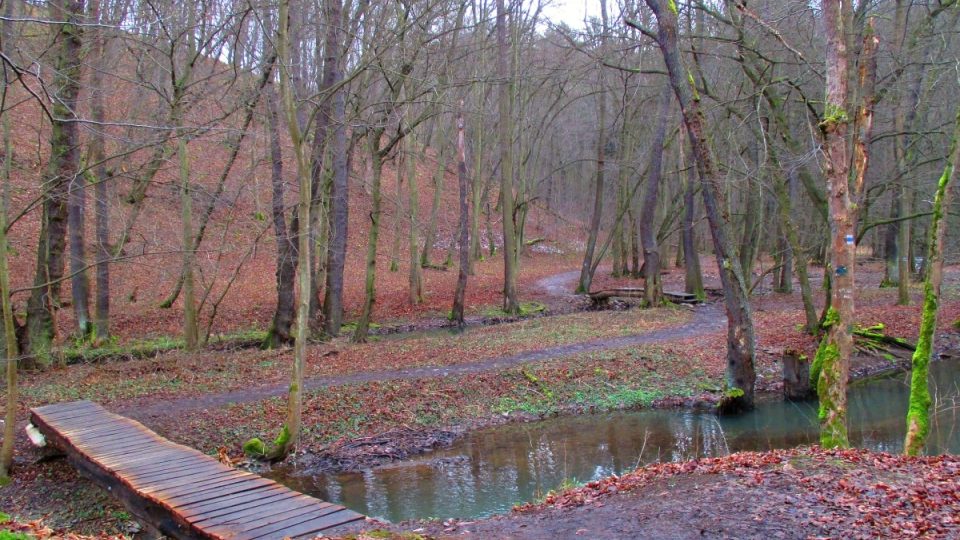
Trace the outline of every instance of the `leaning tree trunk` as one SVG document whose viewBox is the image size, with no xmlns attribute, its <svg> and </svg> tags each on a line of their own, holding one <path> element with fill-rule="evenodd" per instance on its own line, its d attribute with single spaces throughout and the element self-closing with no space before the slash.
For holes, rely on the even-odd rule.
<svg viewBox="0 0 960 540">
<path fill-rule="evenodd" d="M 848 447 L 846 393 L 850 357 L 853 345 L 851 331 L 854 313 L 853 289 L 854 285 L 853 274 L 855 259 L 854 237 L 855 229 L 851 206 L 850 187 L 848 182 L 849 156 L 847 149 L 847 137 L 849 118 L 845 108 L 848 94 L 847 84 L 848 55 L 844 37 L 845 27 L 841 9 L 842 0 L 823 0 L 822 7 L 826 39 L 826 95 L 823 120 L 820 125 L 824 138 L 825 170 L 828 186 L 829 218 L 832 238 L 830 262 L 832 269 L 830 307 L 822 325 L 828 329 L 814 360 L 814 372 L 818 374 L 817 391 L 819 398 L 820 442 L 826 448 Z"/>
<path fill-rule="evenodd" d="M 53 83 L 53 96 L 50 143 L 51 151 L 48 172 L 44 175 L 41 229 L 37 249 L 37 261 L 33 286 L 27 305 L 27 325 L 29 353 L 43 366 L 49 365 L 56 332 L 54 317 L 59 304 L 64 267 L 65 245 L 68 219 L 67 204 L 69 186 L 80 167 L 80 142 L 78 124 L 72 120 L 77 107 L 82 55 L 80 20 L 84 12 L 83 0 L 57 0 L 51 3 L 51 19 L 63 21 L 57 31 L 58 50 L 55 61 Z"/>
<path fill-rule="evenodd" d="M 752 316 L 742 270 L 731 237 L 731 229 L 725 206 L 719 175 L 716 170 L 713 153 L 706 138 L 706 120 L 700 106 L 698 93 L 688 80 L 687 71 L 683 68 L 678 40 L 677 15 L 673 0 L 645 0 L 658 20 L 658 41 L 669 75 L 670 81 L 678 100 L 699 173 L 706 212 L 714 244 L 714 249 L 723 290 L 728 321 L 726 375 L 726 392 L 719 406 L 721 412 L 729 413 L 753 408 L 756 372 L 754 366 L 755 338 Z"/>
<path fill-rule="evenodd" d="M 660 121 L 650 147 L 650 160 L 648 181 L 646 185 L 642 206 L 640 224 L 640 237 L 644 258 L 644 301 L 648 307 L 654 307 L 660 305 L 663 301 L 662 283 L 660 278 L 661 260 L 655 229 L 656 207 L 659 199 L 663 162 L 664 144 L 668 123 L 672 98 L 669 88 L 665 88 L 662 92 L 662 98 L 660 110 Z"/>
<path fill-rule="evenodd" d="M 460 327 L 464 327 L 464 308 L 467 280 L 470 262 L 469 232 L 468 178 L 467 174 L 462 102 L 457 117 L 457 131 L 458 176 L 459 196 L 459 262 L 458 277 L 452 310 L 451 318 Z"/>
<path fill-rule="evenodd" d="M 943 244 L 946 227 L 945 212 L 949 205 L 950 185 L 956 174 L 956 165 L 960 160 L 960 108 L 958 108 L 952 141 L 943 173 L 939 180 L 932 211 L 927 257 L 929 268 L 924 281 L 924 300 L 922 318 L 917 346 L 912 358 L 911 388 L 907 418 L 907 432 L 904 444 L 905 454 L 910 455 L 919 455 L 923 449 L 929 429 L 929 411 L 931 400 L 928 385 L 928 365 L 931 357 L 934 334 L 936 329 L 937 315 L 942 279 L 943 255 Z"/>
</svg>

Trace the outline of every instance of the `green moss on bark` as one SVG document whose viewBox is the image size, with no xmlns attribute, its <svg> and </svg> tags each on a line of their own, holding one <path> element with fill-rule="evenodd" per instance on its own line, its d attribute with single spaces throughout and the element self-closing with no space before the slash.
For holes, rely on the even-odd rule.
<svg viewBox="0 0 960 540">
<path fill-rule="evenodd" d="M 832 352 L 826 350 L 828 345 L 828 341 L 825 337 L 820 344 L 810 368 L 810 385 L 820 393 L 819 388 L 819 380 L 824 358 Z M 821 327 L 825 331 L 835 324 L 839 321 L 839 314 L 835 308 L 829 307 Z M 832 351 L 833 354 L 839 355 L 839 350 Z"/>
<path fill-rule="evenodd" d="M 927 378 L 935 331 L 942 278 L 942 250 L 944 231 L 943 219 L 945 200 L 949 195 L 948 186 L 954 174 L 952 159 L 957 159 L 960 130 L 960 109 L 958 109 L 954 134 L 948 161 L 940 178 L 934 200 L 927 257 L 931 267 L 926 276 L 924 283 L 924 302 L 921 323 L 917 345 L 912 358 L 911 389 L 907 417 L 907 432 L 904 444 L 904 452 L 909 455 L 919 455 L 923 450 L 929 430 L 929 410 L 931 402 Z"/>
<path fill-rule="evenodd" d="M 261 458 L 265 456 L 267 452 L 266 445 L 261 439 L 254 437 L 245 442 L 242 447 L 245 455 L 252 458 Z"/>
</svg>

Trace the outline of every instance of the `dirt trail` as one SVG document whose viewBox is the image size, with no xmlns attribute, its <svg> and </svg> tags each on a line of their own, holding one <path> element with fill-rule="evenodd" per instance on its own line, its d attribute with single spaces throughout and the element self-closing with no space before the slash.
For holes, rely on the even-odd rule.
<svg viewBox="0 0 960 540">
<path fill-rule="evenodd" d="M 694 312 L 693 319 L 680 326 L 614 338 L 604 338 L 460 364 L 447 366 L 424 367 L 359 373 L 347 375 L 318 377 L 307 379 L 304 384 L 306 390 L 316 390 L 329 387 L 369 382 L 453 376 L 506 369 L 517 365 L 612 349 L 665 342 L 709 334 L 723 329 L 725 321 L 722 305 L 710 304 L 691 308 Z M 283 395 L 287 392 L 287 384 L 272 384 L 258 387 L 172 400 L 148 399 L 124 405 L 119 408 L 119 413 L 142 420 L 198 410 L 219 408 L 230 404 L 255 402 Z M 549 295 L 558 299 L 576 297 L 570 292 L 578 274 L 577 270 L 551 276 L 539 281 L 538 285 Z"/>
</svg>

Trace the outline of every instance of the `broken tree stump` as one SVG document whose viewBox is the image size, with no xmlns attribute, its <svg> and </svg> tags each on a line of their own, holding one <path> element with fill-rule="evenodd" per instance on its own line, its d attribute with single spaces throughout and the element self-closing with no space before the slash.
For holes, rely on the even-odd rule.
<svg viewBox="0 0 960 540">
<path fill-rule="evenodd" d="M 783 371 L 783 386 L 784 398 L 788 400 L 798 401 L 805 400 L 812 398 L 815 394 L 810 382 L 810 363 L 808 357 L 792 349 L 789 349 L 784 352 L 782 359 Z"/>
</svg>

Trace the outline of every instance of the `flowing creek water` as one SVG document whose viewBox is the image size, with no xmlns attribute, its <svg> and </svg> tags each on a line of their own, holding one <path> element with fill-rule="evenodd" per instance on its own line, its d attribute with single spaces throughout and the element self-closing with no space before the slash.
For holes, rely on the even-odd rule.
<svg viewBox="0 0 960 540">
<path fill-rule="evenodd" d="M 555 418 L 533 423 L 513 424 L 471 432 L 451 446 L 381 468 L 357 473 L 310 475 L 308 471 L 274 471 L 273 478 L 293 488 L 362 513 L 394 522 L 422 518 L 478 518 L 508 511 L 514 504 L 538 499 L 553 489 L 628 471 L 647 463 L 726 455 L 736 451 L 777 449 L 817 442 L 816 403 L 767 402 L 760 404 L 751 414 L 735 417 L 718 417 L 710 413 L 687 410 L 648 410 Z M 878 451 L 901 452 L 910 381 L 908 373 L 857 384 L 849 392 L 850 437 L 853 445 Z M 929 436 L 928 453 L 960 453 L 960 360 L 937 362 L 931 366 L 931 383 L 938 411 Z"/>
</svg>

